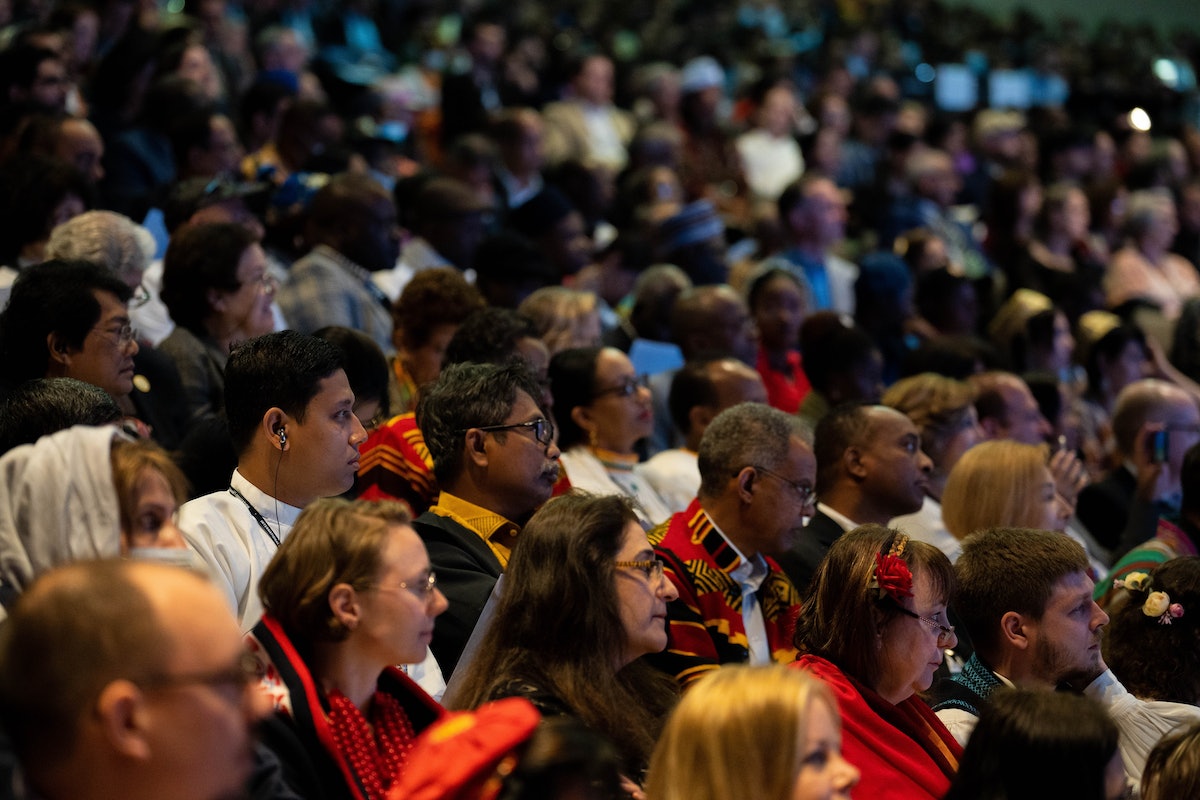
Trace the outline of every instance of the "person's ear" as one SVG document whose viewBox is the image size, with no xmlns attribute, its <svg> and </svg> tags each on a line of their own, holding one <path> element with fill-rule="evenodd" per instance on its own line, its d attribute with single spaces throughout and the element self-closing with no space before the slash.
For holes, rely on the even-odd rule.
<svg viewBox="0 0 1200 800">
<path fill-rule="evenodd" d="M 576 406 L 570 410 L 570 416 L 577 426 L 591 436 L 595 431 L 595 423 L 588 408 L 584 406 Z"/>
<path fill-rule="evenodd" d="M 489 461 L 486 449 L 486 433 L 478 428 L 471 428 L 466 432 L 464 441 L 466 454 L 471 463 L 479 467 L 486 467 Z"/>
<path fill-rule="evenodd" d="M 152 751 L 147 734 L 150 721 L 150 712 L 146 705 L 144 692 L 135 684 L 126 679 L 117 679 L 106 685 L 101 691 L 96 702 L 96 713 L 102 735 L 112 749 L 127 758 L 145 761 L 151 757 Z"/>
<path fill-rule="evenodd" d="M 1002 616 L 1000 622 L 1001 634 L 1004 642 L 1009 646 L 1019 650 L 1027 650 L 1032 644 L 1030 637 L 1031 628 L 1022 615 L 1016 612 L 1009 611 Z"/>
<path fill-rule="evenodd" d="M 71 362 L 70 349 L 61 334 L 55 331 L 47 334 L 46 343 L 50 363 L 58 366 L 64 368 L 69 366 Z"/>
<path fill-rule="evenodd" d="M 709 406 L 701 405 L 697 405 L 690 408 L 688 414 L 690 430 L 695 431 L 704 431 L 716 416 L 716 409 Z"/>
<path fill-rule="evenodd" d="M 214 288 L 209 288 L 206 293 L 206 298 L 209 308 L 215 311 L 225 311 L 226 299 L 228 293 Z"/>
<path fill-rule="evenodd" d="M 991 440 L 1004 438 L 1004 430 L 999 419 L 994 417 L 980 418 L 979 423 L 980 427 L 984 432 L 988 440 Z"/>
<path fill-rule="evenodd" d="M 260 424 L 262 431 L 273 448 L 283 451 L 288 450 L 287 430 L 288 416 L 281 408 L 273 407 L 266 411 Z"/>
<path fill-rule="evenodd" d="M 842 463 L 844 471 L 853 478 L 859 481 L 865 480 L 868 474 L 868 470 L 864 462 L 862 450 L 857 446 L 853 445 L 845 450 L 842 455 Z"/>
<path fill-rule="evenodd" d="M 330 609 L 333 615 L 346 630 L 351 631 L 355 630 L 360 622 L 361 614 L 357 593 L 351 585 L 346 583 L 338 583 L 331 588 L 328 595 L 328 601 Z"/>
<path fill-rule="evenodd" d="M 757 477 L 756 471 L 750 466 L 745 466 L 734 478 L 737 484 L 739 500 L 743 503 L 748 504 L 752 502 L 754 494 L 754 487 Z"/>
</svg>

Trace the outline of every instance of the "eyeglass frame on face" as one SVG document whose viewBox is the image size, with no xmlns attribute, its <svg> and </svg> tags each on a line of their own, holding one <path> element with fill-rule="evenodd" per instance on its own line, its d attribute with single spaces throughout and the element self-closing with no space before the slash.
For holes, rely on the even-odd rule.
<svg viewBox="0 0 1200 800">
<path fill-rule="evenodd" d="M 256 279 L 243 281 L 239 287 L 241 288 L 248 284 L 257 284 L 257 289 L 263 293 L 273 295 L 278 290 L 279 282 L 277 278 L 269 272 L 265 272 L 262 276 Z"/>
<path fill-rule="evenodd" d="M 203 685 L 215 688 L 227 686 L 237 688 L 240 692 L 259 682 L 266 675 L 266 667 L 251 652 L 243 652 L 238 658 L 237 666 L 217 670 L 183 673 L 176 675 L 167 674 L 153 675 L 131 681 L 144 690 L 177 688 L 192 685 Z"/>
<path fill-rule="evenodd" d="M 136 340 L 140 332 L 138 328 L 127 321 L 120 329 L 114 330 L 106 328 L 96 327 L 92 328 L 92 332 L 101 333 L 110 336 L 115 336 L 117 339 L 118 346 L 123 347 Z"/>
<path fill-rule="evenodd" d="M 377 583 L 367 583 L 358 588 L 363 591 L 373 590 L 378 591 L 386 591 L 390 589 L 397 589 L 408 590 L 423 602 L 427 603 L 434 597 L 437 586 L 437 580 L 435 571 L 431 570 L 424 578 L 418 579 L 411 584 L 405 581 L 401 581 L 394 585 L 385 585 Z"/>
<path fill-rule="evenodd" d="M 663 578 L 665 574 L 665 563 L 659 558 L 639 560 L 618 560 L 613 562 L 615 567 L 622 568 L 631 568 L 641 570 L 649 582 L 660 582 Z"/>
<path fill-rule="evenodd" d="M 643 388 L 649 390 L 649 375 L 637 375 L 639 376 L 625 377 L 620 385 L 598 390 L 593 393 L 592 398 L 594 400 L 610 394 L 614 395 L 621 398 L 627 398 L 636 394 L 638 390 Z"/>
<path fill-rule="evenodd" d="M 547 448 L 554 442 L 555 428 L 553 422 L 545 417 L 539 417 L 536 419 L 518 423 L 483 426 L 476 426 L 472 428 L 460 430 L 458 435 L 462 435 L 473 429 L 485 432 L 494 432 L 518 429 L 524 429 L 531 430 L 534 434 L 535 441 Z"/>
<path fill-rule="evenodd" d="M 955 628 L 954 626 L 943 625 L 930 618 L 920 615 L 915 612 L 908 609 L 898 603 L 891 604 L 904 615 L 921 622 L 937 633 L 937 639 L 939 646 L 951 639 L 956 637 Z"/>
<path fill-rule="evenodd" d="M 796 481 L 793 481 L 779 473 L 764 467 L 757 465 L 747 465 L 753 469 L 774 477 L 790 486 L 798 495 L 803 506 L 815 505 L 817 501 L 817 493 L 814 487 L 804 485 Z"/>
</svg>

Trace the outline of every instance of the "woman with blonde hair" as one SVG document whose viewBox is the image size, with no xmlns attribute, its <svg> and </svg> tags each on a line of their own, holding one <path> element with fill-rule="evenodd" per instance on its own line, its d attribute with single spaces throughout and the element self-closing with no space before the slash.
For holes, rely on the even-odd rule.
<svg viewBox="0 0 1200 800">
<path fill-rule="evenodd" d="M 1047 448 L 1042 445 L 1028 445 L 1009 440 L 982 442 L 965 453 L 950 472 L 942 497 L 943 520 L 950 533 L 960 540 L 977 530 L 994 527 L 1023 527 L 1063 532 L 1073 510 L 1056 491 L 1054 479 L 1047 466 Z"/>
<path fill-rule="evenodd" d="M 901 379 L 885 392 L 882 403 L 903 413 L 910 418 L 920 435 L 922 449 L 931 459 L 934 466 L 927 479 L 925 501 L 918 512 L 893 519 L 890 524 L 917 539 L 935 545 L 954 561 L 960 551 L 958 540 L 945 526 L 941 502 L 950 472 L 966 452 L 985 439 L 974 407 L 975 391 L 969 384 L 934 373 L 925 373 Z"/>
<path fill-rule="evenodd" d="M 516 311 L 532 321 L 538 336 L 546 345 L 551 355 L 570 348 L 598 346 L 601 339 L 601 322 L 595 294 L 559 286 L 548 286 L 535 291 L 520 304 Z"/>
<path fill-rule="evenodd" d="M 851 788 L 858 782 L 859 771 L 842 757 L 839 718 L 833 697 L 823 684 L 796 670 L 780 665 L 759 667 L 731 666 L 710 673 L 691 688 L 669 719 L 652 757 L 646 788 L 647 800 L 721 800 L 734 797 L 751 797 L 763 800 L 825 800 L 849 797 Z"/>
</svg>

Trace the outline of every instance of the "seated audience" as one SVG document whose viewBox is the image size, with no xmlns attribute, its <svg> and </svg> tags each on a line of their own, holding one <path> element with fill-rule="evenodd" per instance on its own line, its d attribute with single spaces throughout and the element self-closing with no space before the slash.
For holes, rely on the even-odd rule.
<svg viewBox="0 0 1200 800">
<path fill-rule="evenodd" d="M 614 348 L 591 347 L 565 350 L 551 358 L 549 373 L 561 448 L 563 473 L 557 493 L 572 487 L 599 494 L 619 494 L 631 498 L 637 515 L 648 529 L 670 517 L 670 509 L 640 473 L 635 445 L 651 433 L 653 426 L 650 392 L 636 374 L 627 356 Z"/>
<path fill-rule="evenodd" d="M 122 422 L 123 415 L 113 399 L 100 388 L 76 379 L 75 378 L 41 378 L 27 381 L 5 395 L 0 403 L 0 456 L 21 444 L 32 444 L 43 436 L 77 425 L 99 426 Z"/>
<path fill-rule="evenodd" d="M 893 518 L 890 524 L 914 538 L 937 546 L 953 561 L 957 556 L 959 548 L 957 539 L 944 524 L 941 503 L 950 472 L 961 457 L 984 438 L 973 406 L 974 392 L 968 384 L 932 373 L 924 373 L 900 380 L 888 389 L 883 396 L 883 404 L 906 414 L 917 428 L 921 441 L 921 447 L 933 463 L 925 488 L 926 494 L 921 508 L 918 512 Z"/>
<path fill-rule="evenodd" d="M 242 225 L 231 223 L 188 224 L 173 235 L 164 260 L 161 296 L 176 326 L 158 347 L 174 362 L 183 385 L 185 412 L 190 421 L 223 411 L 224 374 L 230 351 L 243 341 L 275 330 L 271 304 L 277 284 L 267 271 L 267 259 L 254 234 Z"/>
<path fill-rule="evenodd" d="M 734 797 L 752 797 L 764 800 L 842 800 L 849 797 L 859 778 L 859 769 L 842 757 L 839 718 L 835 700 L 825 685 L 797 671 L 779 665 L 768 667 L 735 667 L 710 674 L 695 684 L 674 710 L 655 749 L 647 779 L 646 795 L 649 800 L 723 800 Z"/>
<path fill-rule="evenodd" d="M 1110 619 L 1092 600 L 1093 584 L 1086 555 L 1078 544 L 1055 532 L 1016 528 L 993 528 L 968 536 L 955 568 L 960 584 L 954 607 L 976 649 L 959 674 L 939 682 L 931 696 L 934 710 L 960 742 L 966 742 L 993 693 L 1006 684 L 1019 687 L 1066 688 L 1081 692 L 1104 705 L 1120 731 L 1120 749 L 1127 775 L 1136 784 L 1149 751 L 1160 737 L 1178 724 L 1179 719 L 1130 693 L 1107 665 L 1101 651 L 1101 630 Z"/>
<path fill-rule="evenodd" d="M 747 662 L 757 665 L 795 660 L 795 651 L 789 638 L 801 596 L 772 557 L 783 553 L 804 534 L 803 521 L 814 512 L 816 462 L 797 419 L 762 403 L 742 403 L 720 413 L 708 427 L 699 445 L 698 461 L 700 482 L 698 495 L 687 508 L 649 534 L 679 596 L 668 605 L 670 645 L 664 653 L 648 657 L 652 663 L 674 676 L 684 688 L 722 664 Z"/>
<path fill-rule="evenodd" d="M 229 431 L 239 460 L 226 490 L 210 493 L 184 504 L 179 521 L 191 548 L 200 556 L 247 631 L 262 615 L 257 592 L 258 578 L 305 506 L 319 498 L 339 495 L 351 488 L 358 466 L 358 449 L 366 434 L 353 411 L 354 397 L 342 366 L 341 353 L 332 343 L 287 330 L 250 340 L 232 352 L 226 369 L 225 408 Z"/>
<path fill-rule="evenodd" d="M 412 523 L 426 545 L 449 602 L 449 610 L 435 626 L 432 649 L 444 674 L 452 674 L 500 575 L 509 564 L 514 546 L 524 538 L 522 529 L 536 509 L 550 497 L 559 475 L 559 450 L 554 441 L 555 427 L 538 403 L 538 388 L 524 364 L 514 360 L 502 365 L 464 362 L 447 367 L 433 384 L 428 385 L 417 409 L 416 421 L 428 447 L 440 491 L 437 502 Z"/>
<path fill-rule="evenodd" d="M 639 784 L 665 717 L 674 700 L 673 681 L 643 662 L 640 656 L 661 651 L 667 645 L 666 604 L 677 597 L 626 498 L 573 492 L 549 501 L 521 531 L 522 545 L 514 551 L 494 615 L 451 706 L 468 708 L 505 696 L 529 698 L 545 716 L 574 715 L 614 742 L 620 752 L 623 776 Z"/>
<path fill-rule="evenodd" d="M 923 505 L 931 462 L 922 450 L 919 433 L 907 416 L 889 407 L 847 404 L 836 409 L 821 420 L 815 432 L 813 448 L 817 460 L 816 495 L 821 499 L 802 536 L 777 560 L 802 595 L 833 542 L 845 532 L 866 524 L 886 525 L 895 517 L 916 512 Z"/>
<path fill-rule="evenodd" d="M 269 707 L 257 688 L 257 667 L 251 668 L 236 622 L 217 590 L 196 573 L 164 565 L 112 560 L 64 566 L 36 580 L 13 609 L 0 638 L 0 719 L 23 768 L 25 785 L 40 798 L 105 798 L 205 800 L 240 795 L 251 772 L 255 729 Z"/>
<path fill-rule="evenodd" d="M 1097 800 L 1121 800 L 1128 797 L 1115 725 L 1099 704 L 1088 698 L 1042 689 L 1001 689 L 983 712 L 977 730 L 963 754 L 960 770 L 944 800 L 975 800 L 984 796 L 996 800 L 1056 800 L 1063 797 L 1093 798 Z"/>
<path fill-rule="evenodd" d="M 802 401 L 797 414 L 814 430 L 819 422 L 830 410 L 847 403 L 878 403 L 884 391 L 882 356 L 871 338 L 848 317 L 831 312 L 818 312 L 809 316 L 801 326 L 800 345 L 802 362 L 812 388 Z"/>
<path fill-rule="evenodd" d="M 766 386 L 768 401 L 772 406 L 788 413 L 796 413 L 811 387 L 803 366 L 800 350 L 800 332 L 806 310 L 812 304 L 807 301 L 804 286 L 793 272 L 784 267 L 767 267 L 751 278 L 746 287 L 747 303 L 759 333 L 759 346 L 756 367 Z"/>
<path fill-rule="evenodd" d="M 186 499 L 186 484 L 181 473 L 163 450 L 148 440 L 131 441 L 114 425 L 98 427 L 75 426 L 46 436 L 33 443 L 14 448 L 0 458 L 0 554 L 0 604 L 6 610 L 40 573 L 70 561 L 121 556 L 190 563 L 182 534 L 175 523 L 177 506 Z M 159 547 L 172 552 L 154 552 Z"/>
<path fill-rule="evenodd" d="M 865 525 L 837 539 L 818 569 L 797 622 L 795 643 L 801 654 L 795 665 L 828 685 L 838 703 L 846 759 L 862 771 L 859 793 L 871 798 L 941 798 L 950 787 L 963 750 L 917 693 L 928 689 L 943 658 L 943 648 L 953 647 L 958 641 L 945 613 L 955 590 L 954 571 L 945 555 L 934 547 L 879 525 Z"/>
<path fill-rule="evenodd" d="M 960 544 L 969 535 L 982 529 L 996 527 L 1021 527 L 1063 532 L 1071 510 L 1055 489 L 1053 477 L 1046 465 L 1046 448 L 1012 441 L 986 441 L 978 444 L 962 455 L 946 479 L 942 497 L 942 514 L 947 530 Z"/>
<path fill-rule="evenodd" d="M 279 757 L 288 786 L 303 797 L 383 797 L 403 773 L 417 735 L 441 716 L 442 708 L 395 665 L 420 662 L 433 633 L 434 619 L 446 609 L 446 599 L 437 589 L 435 573 L 405 510 L 397 505 L 323 499 L 306 508 L 263 572 L 258 588 L 264 614 L 247 639 L 264 671 L 262 687 L 274 704 L 275 713 L 263 725 L 263 743 Z"/>
<path fill-rule="evenodd" d="M 459 271 L 449 268 L 432 268 L 418 273 L 404 288 L 391 308 L 394 327 L 393 341 L 396 353 L 391 360 L 393 379 L 389 393 L 391 414 L 396 415 L 415 411 L 420 387 L 435 380 L 442 368 L 447 346 L 464 320 L 474 312 L 487 307 L 478 291 L 469 284 Z"/>
<path fill-rule="evenodd" d="M 1141 800 L 1170 800 L 1174 798 L 1195 796 L 1200 790 L 1200 762 L 1196 759 L 1200 750 L 1200 722 L 1163 738 L 1150 753 L 1143 776 L 1140 794 Z"/>
<path fill-rule="evenodd" d="M 686 437 L 682 447 L 661 451 L 639 466 L 641 473 L 675 514 L 686 509 L 696 495 L 700 485 L 700 475 L 697 465 L 697 455 L 704 432 L 716 416 L 726 409 L 743 402 L 766 403 L 766 391 L 759 373 L 742 362 L 731 358 L 720 358 L 686 365 L 672 378 L 669 406 L 674 426 Z"/>
</svg>

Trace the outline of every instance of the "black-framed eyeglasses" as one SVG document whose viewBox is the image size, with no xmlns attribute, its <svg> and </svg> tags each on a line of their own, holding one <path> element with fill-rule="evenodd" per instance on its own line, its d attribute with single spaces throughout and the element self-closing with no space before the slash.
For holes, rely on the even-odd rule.
<svg viewBox="0 0 1200 800">
<path fill-rule="evenodd" d="M 611 394 L 622 398 L 632 396 L 641 388 L 649 389 L 649 377 L 645 375 L 625 377 L 619 385 L 597 390 L 593 395 L 593 399 Z"/>
<path fill-rule="evenodd" d="M 653 582 L 661 580 L 664 574 L 665 563 L 659 558 L 654 559 L 623 561 L 619 560 L 614 562 L 615 566 L 621 568 L 629 568 L 636 569 L 642 572 L 648 580 Z"/>
<path fill-rule="evenodd" d="M 893 603 L 894 607 L 904 615 L 922 622 L 937 634 L 939 646 L 955 637 L 955 628 L 952 626 L 943 625 L 930 618 L 922 616 L 912 611 L 897 603 Z"/>
<path fill-rule="evenodd" d="M 524 429 L 532 431 L 537 442 L 547 448 L 553 442 L 555 431 L 553 423 L 548 419 L 540 417 L 533 420 L 519 423 L 485 426 L 478 426 L 474 429 L 487 432 L 491 432 L 518 429 Z M 459 434 L 465 434 L 468 429 L 463 429 Z"/>
<path fill-rule="evenodd" d="M 754 469 L 777 479 L 789 485 L 796 493 L 802 505 L 806 506 L 815 503 L 817 495 L 814 487 L 790 479 L 774 471 L 758 465 L 749 465 Z"/>
<path fill-rule="evenodd" d="M 436 573 L 432 570 L 423 578 L 418 578 L 412 583 L 401 581 L 392 586 L 388 586 L 380 584 L 367 584 L 361 588 L 364 590 L 386 591 L 392 589 L 408 590 L 422 600 L 427 602 L 433 595 L 437 587 Z"/>
<path fill-rule="evenodd" d="M 147 690 L 173 688 L 191 685 L 204 685 L 216 688 L 223 687 L 231 687 L 242 690 L 262 679 L 266 673 L 265 665 L 249 652 L 244 652 L 239 657 L 235 666 L 213 671 L 158 675 L 154 675 L 134 681 L 139 686 Z"/>
</svg>

